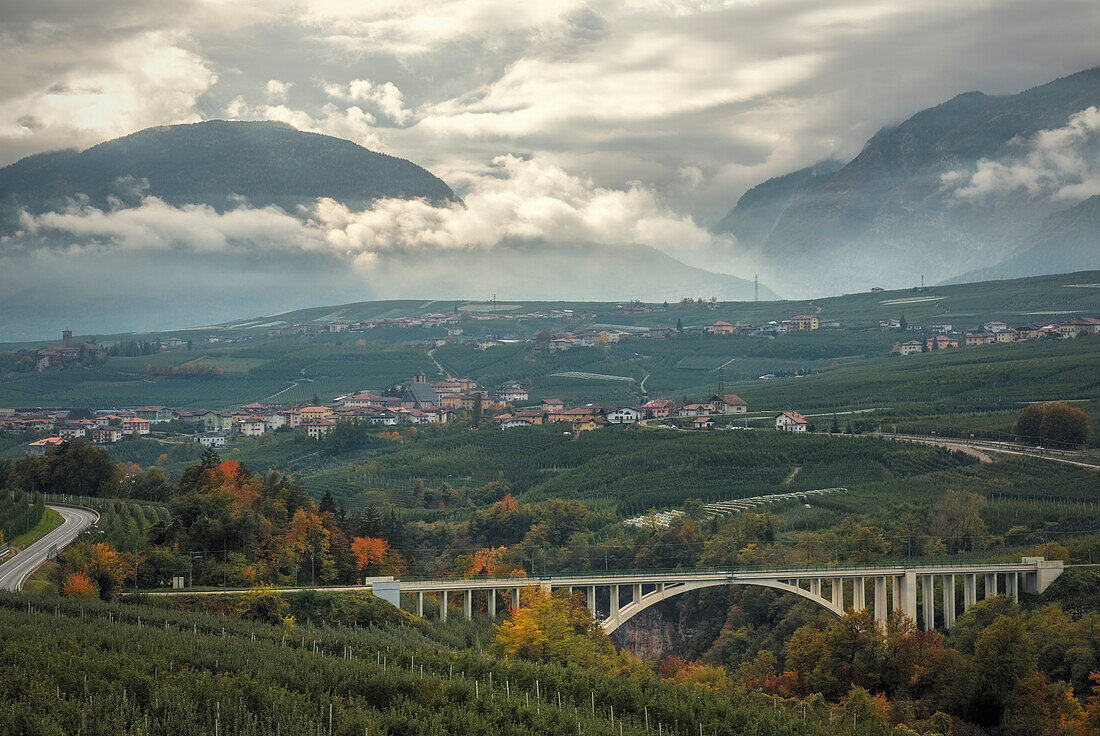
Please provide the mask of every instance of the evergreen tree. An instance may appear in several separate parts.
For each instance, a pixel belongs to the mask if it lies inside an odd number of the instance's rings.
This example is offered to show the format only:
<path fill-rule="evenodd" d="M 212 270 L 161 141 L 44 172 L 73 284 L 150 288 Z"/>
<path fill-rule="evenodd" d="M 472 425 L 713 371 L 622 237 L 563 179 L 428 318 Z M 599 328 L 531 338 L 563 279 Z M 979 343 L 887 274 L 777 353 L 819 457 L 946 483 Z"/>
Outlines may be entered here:
<path fill-rule="evenodd" d="M 683 332 L 683 328 L 682 319 L 678 318 L 676 328 L 677 332 Z"/>
<path fill-rule="evenodd" d="M 482 394 L 478 391 L 474 396 L 474 403 L 472 413 L 472 425 L 475 429 L 479 428 L 482 417 Z"/>

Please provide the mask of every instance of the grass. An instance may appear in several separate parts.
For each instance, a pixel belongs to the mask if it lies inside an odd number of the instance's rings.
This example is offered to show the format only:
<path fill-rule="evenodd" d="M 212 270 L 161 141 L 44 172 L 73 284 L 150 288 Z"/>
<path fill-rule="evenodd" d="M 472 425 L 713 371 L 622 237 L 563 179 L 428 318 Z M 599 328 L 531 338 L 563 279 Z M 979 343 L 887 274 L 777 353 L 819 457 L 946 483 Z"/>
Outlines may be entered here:
<path fill-rule="evenodd" d="M 47 593 L 54 593 L 58 592 L 54 579 L 56 575 L 59 563 L 54 560 L 49 560 L 41 565 L 24 583 L 23 590 L 26 593 L 36 594 Z"/>
<path fill-rule="evenodd" d="M 40 521 L 34 528 L 15 538 L 10 542 L 11 546 L 23 549 L 33 544 L 61 525 L 64 520 L 61 514 L 55 510 L 50 508 L 46 508 Z"/>

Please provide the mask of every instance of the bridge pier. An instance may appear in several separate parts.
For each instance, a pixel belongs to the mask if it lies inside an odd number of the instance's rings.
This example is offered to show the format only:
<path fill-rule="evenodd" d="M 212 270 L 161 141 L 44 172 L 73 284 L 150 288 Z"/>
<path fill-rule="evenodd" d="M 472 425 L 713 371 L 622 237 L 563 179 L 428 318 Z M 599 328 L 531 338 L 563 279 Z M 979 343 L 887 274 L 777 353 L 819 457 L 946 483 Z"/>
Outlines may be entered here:
<path fill-rule="evenodd" d="M 857 577 L 853 579 L 853 609 L 860 612 L 866 608 L 866 586 L 864 577 Z"/>
<path fill-rule="evenodd" d="M 976 574 L 965 574 L 963 577 L 963 590 L 964 594 L 963 607 L 964 613 L 970 609 L 976 602 L 977 585 Z"/>
<path fill-rule="evenodd" d="M 424 617 L 424 592 L 419 592 L 415 595 L 417 595 L 417 603 L 416 605 L 417 615 L 420 619 Z"/>
<path fill-rule="evenodd" d="M 487 611 L 490 618 L 494 620 L 496 619 L 497 590 L 494 587 L 488 590 Z"/>
<path fill-rule="evenodd" d="M 887 584 L 885 576 L 879 576 L 874 578 L 874 617 L 876 621 L 885 621 L 887 617 Z"/>
<path fill-rule="evenodd" d="M 996 573 L 985 575 L 985 585 L 984 598 L 988 598 L 997 595 L 997 577 Z"/>
<path fill-rule="evenodd" d="M 901 611 L 915 623 L 917 619 L 917 597 L 916 592 L 917 577 L 915 571 L 906 571 L 902 576 L 897 577 Z"/>
<path fill-rule="evenodd" d="M 832 604 L 841 610 L 844 610 L 844 601 L 843 578 L 833 578 L 831 584 L 831 599 Z"/>
<path fill-rule="evenodd" d="M 587 605 L 589 610 L 594 617 L 596 614 L 596 586 L 587 586 L 586 590 L 587 592 Z"/>
<path fill-rule="evenodd" d="M 928 631 L 933 629 L 935 625 L 935 616 L 934 612 L 935 604 L 935 591 L 934 576 L 930 575 L 922 575 L 922 604 L 923 630 Z"/>
<path fill-rule="evenodd" d="M 1006 576 L 1006 593 L 1013 601 L 1018 603 L 1019 597 L 1019 584 L 1018 575 L 1014 573 L 1008 573 Z"/>
<path fill-rule="evenodd" d="M 954 625 L 956 609 L 955 592 L 955 574 L 946 574 L 942 576 L 943 586 L 944 629 L 950 630 Z"/>
<path fill-rule="evenodd" d="M 440 593 L 440 619 L 443 623 L 447 620 L 448 604 L 448 592 L 445 590 Z"/>
<path fill-rule="evenodd" d="M 517 586 L 518 587 L 513 588 L 512 601 L 512 606 L 515 610 L 520 608 L 520 596 L 521 588 Z"/>

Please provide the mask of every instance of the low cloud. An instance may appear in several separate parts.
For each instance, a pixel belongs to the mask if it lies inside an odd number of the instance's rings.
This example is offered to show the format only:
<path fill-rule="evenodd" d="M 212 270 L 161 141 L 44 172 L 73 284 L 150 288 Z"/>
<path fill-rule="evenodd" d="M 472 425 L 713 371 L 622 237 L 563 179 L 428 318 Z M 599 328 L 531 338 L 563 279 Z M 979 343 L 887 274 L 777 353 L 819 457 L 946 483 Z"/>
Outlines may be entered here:
<path fill-rule="evenodd" d="M 253 208 L 245 204 L 223 213 L 205 205 L 174 206 L 154 197 L 145 197 L 138 206 L 106 210 L 77 205 L 65 211 L 21 216 L 22 237 L 78 243 L 82 247 L 117 248 L 130 251 L 165 251 L 186 248 L 202 253 L 249 250 L 326 253 L 366 264 L 391 254 L 425 251 L 487 249 L 507 243 L 533 243 L 552 248 L 557 245 L 629 243 L 652 246 L 684 260 L 703 260 L 731 242 L 712 235 L 688 217 L 668 209 L 655 191 L 636 182 L 624 189 L 606 188 L 537 160 L 502 155 L 469 185 L 464 204 L 438 207 L 421 200 L 383 199 L 360 211 L 330 199 L 317 199 L 309 209 L 293 215 L 275 207 Z"/>
<path fill-rule="evenodd" d="M 942 184 L 958 199 L 979 203 L 1010 194 L 1022 192 L 1029 196 L 1066 200 L 1080 200 L 1100 193 L 1100 110 L 1095 105 L 1073 115 L 1065 127 L 1040 131 L 1026 140 L 1015 140 L 1010 143 L 1011 154 L 1002 160 L 980 159 L 973 171 L 953 171 L 942 176 Z"/>

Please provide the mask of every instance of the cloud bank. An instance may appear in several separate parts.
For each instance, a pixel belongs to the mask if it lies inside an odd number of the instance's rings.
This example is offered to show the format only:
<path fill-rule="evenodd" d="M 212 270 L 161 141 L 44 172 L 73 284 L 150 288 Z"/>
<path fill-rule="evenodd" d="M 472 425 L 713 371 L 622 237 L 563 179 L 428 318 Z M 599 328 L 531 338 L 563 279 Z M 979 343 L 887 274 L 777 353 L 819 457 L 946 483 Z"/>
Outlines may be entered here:
<path fill-rule="evenodd" d="M 318 199 L 307 212 L 291 214 L 276 207 L 254 208 L 245 203 L 222 214 L 207 205 L 174 206 L 154 197 L 142 197 L 140 205 L 103 210 L 78 204 L 64 211 L 34 215 L 21 213 L 21 238 L 45 238 L 75 249 L 119 250 L 133 252 L 192 250 L 197 253 L 244 251 L 327 254 L 368 266 L 380 257 L 423 251 L 490 249 L 506 242 L 526 242 L 547 248 L 581 243 L 611 245 L 628 243 L 652 246 L 684 260 L 703 259 L 731 242 L 712 235 L 689 217 L 671 210 L 654 190 L 635 182 L 623 189 L 600 188 L 590 180 L 568 174 L 562 168 L 533 159 L 501 155 L 478 178 L 469 180 L 466 202 L 440 208 L 421 200 L 382 199 L 363 210 L 353 210 L 331 199 Z"/>
<path fill-rule="evenodd" d="M 952 189 L 954 197 L 978 204 L 1006 194 L 1021 192 L 1029 196 L 1072 201 L 1081 200 L 1100 193 L 1100 108 L 1090 107 L 1074 115 L 1064 127 L 1040 131 L 1028 140 L 1015 140 L 1010 143 L 1011 155 L 1002 161 L 981 159 L 973 172 L 959 171 L 950 172 L 941 177 L 945 188 Z"/>

